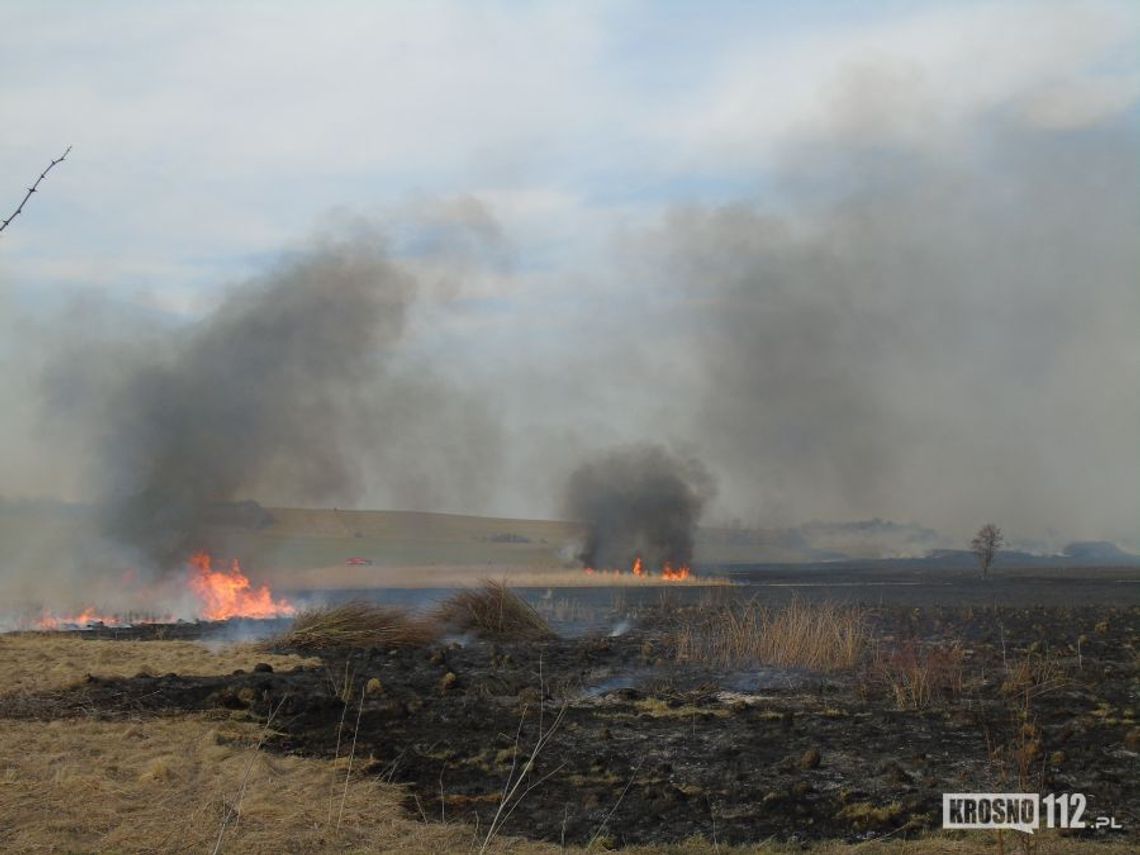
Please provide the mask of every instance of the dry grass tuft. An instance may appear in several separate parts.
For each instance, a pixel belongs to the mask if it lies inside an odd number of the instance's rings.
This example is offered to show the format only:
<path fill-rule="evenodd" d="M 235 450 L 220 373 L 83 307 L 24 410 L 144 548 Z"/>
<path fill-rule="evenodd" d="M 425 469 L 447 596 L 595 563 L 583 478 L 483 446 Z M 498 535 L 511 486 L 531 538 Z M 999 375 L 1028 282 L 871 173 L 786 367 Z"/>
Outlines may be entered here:
<path fill-rule="evenodd" d="M 884 687 L 893 695 L 897 707 L 901 709 L 922 710 L 936 701 L 952 699 L 963 692 L 965 653 L 960 644 L 925 645 L 908 641 L 900 645 L 878 649 L 870 668 L 870 681 Z"/>
<path fill-rule="evenodd" d="M 1007 697 L 1020 698 L 1027 704 L 1035 698 L 1063 687 L 1069 682 L 1069 675 L 1059 659 L 1050 655 L 1028 653 L 1006 664 L 1006 674 L 1001 685 L 1001 693 Z"/>
<path fill-rule="evenodd" d="M 713 606 L 703 610 L 694 618 L 684 619 L 673 631 L 672 642 L 677 659 L 702 662 L 719 667 L 732 668 L 761 664 L 803 668 L 820 672 L 833 672 L 853 668 L 864 655 L 870 636 L 865 610 L 856 606 L 795 600 L 774 610 L 751 603 L 742 606 L 729 604 Z"/>
<path fill-rule="evenodd" d="M 544 640 L 556 637 L 549 625 L 537 611 L 512 591 L 504 581 L 483 580 L 479 587 L 458 592 L 440 604 L 435 615 L 441 622 L 459 631 L 471 632 L 486 638 L 506 640 Z"/>
<path fill-rule="evenodd" d="M 272 646 L 301 650 L 317 650 L 356 647 L 408 647 L 429 644 L 438 637 L 438 629 L 433 621 L 412 614 L 400 608 L 359 601 L 334 606 L 311 609 L 298 614 L 289 630 L 271 642 Z"/>

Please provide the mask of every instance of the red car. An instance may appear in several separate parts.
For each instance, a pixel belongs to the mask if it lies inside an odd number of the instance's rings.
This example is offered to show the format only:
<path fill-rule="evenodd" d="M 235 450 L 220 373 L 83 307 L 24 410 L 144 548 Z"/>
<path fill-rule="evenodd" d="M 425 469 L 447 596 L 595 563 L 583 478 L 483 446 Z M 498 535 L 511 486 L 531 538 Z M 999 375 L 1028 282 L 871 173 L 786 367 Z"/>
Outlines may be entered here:
<path fill-rule="evenodd" d="M 370 559 L 362 557 L 350 557 L 344 562 L 348 566 L 372 566 L 374 562 Z"/>

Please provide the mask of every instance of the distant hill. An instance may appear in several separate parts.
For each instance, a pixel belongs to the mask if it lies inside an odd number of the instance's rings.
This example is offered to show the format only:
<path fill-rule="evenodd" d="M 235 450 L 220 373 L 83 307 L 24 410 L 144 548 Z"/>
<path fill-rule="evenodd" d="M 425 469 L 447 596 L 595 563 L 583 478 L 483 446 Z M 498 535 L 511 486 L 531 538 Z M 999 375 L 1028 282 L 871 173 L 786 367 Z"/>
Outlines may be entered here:
<path fill-rule="evenodd" d="M 920 557 L 945 544 L 945 539 L 935 530 L 913 523 L 901 523 L 874 518 L 869 520 L 846 522 L 811 522 L 798 527 L 805 543 L 810 549 L 840 553 L 849 558 L 899 558 Z"/>
<path fill-rule="evenodd" d="M 1032 567 L 1068 567 L 1140 564 L 1140 556 L 1125 552 L 1109 542 L 1095 542 L 1095 548 L 1084 549 L 1082 544 L 1071 544 L 1060 554 L 1037 554 L 1013 550 L 1001 550 L 995 559 L 994 568 L 999 570 L 1001 566 Z M 932 551 L 924 561 L 943 566 L 976 566 L 976 557 L 968 550 L 941 549 Z"/>
<path fill-rule="evenodd" d="M 912 523 L 901 523 L 875 518 L 867 520 L 840 522 L 816 521 L 793 527 L 780 528 L 702 527 L 698 535 L 698 553 L 702 560 L 717 563 L 730 563 L 734 561 L 749 563 L 769 561 L 783 563 L 831 561 L 850 559 L 920 558 L 945 543 L 945 539 L 935 530 Z"/>
<path fill-rule="evenodd" d="M 1079 541 L 1068 544 L 1061 552 L 1065 557 L 1090 561 L 1104 561 L 1113 562 L 1127 560 L 1135 560 L 1140 557 L 1123 550 L 1113 543 L 1108 541 Z"/>
<path fill-rule="evenodd" d="M 255 567 L 293 570 L 344 565 L 349 558 L 365 558 L 375 566 L 519 566 L 571 568 L 584 531 L 582 525 L 564 521 L 500 518 L 425 512 L 268 507 L 249 500 L 213 504 L 206 514 L 207 526 L 202 547 L 223 556 L 236 556 Z M 701 527 L 696 538 L 696 565 L 793 564 L 852 561 L 908 561 L 916 567 L 973 567 L 975 557 L 965 549 L 946 549 L 939 532 L 914 524 L 874 519 L 850 522 L 814 522 L 787 528 Z M 0 540 L 7 548 L 6 557 L 31 566 L 70 565 L 81 555 L 88 561 L 102 562 L 96 551 L 100 541 L 96 516 L 90 506 L 48 501 L 0 500 Z M 1107 541 L 1071 542 L 1061 554 L 1043 555 L 1014 549 L 1000 552 L 996 566 L 1075 566 L 1140 564 L 1140 558 Z"/>

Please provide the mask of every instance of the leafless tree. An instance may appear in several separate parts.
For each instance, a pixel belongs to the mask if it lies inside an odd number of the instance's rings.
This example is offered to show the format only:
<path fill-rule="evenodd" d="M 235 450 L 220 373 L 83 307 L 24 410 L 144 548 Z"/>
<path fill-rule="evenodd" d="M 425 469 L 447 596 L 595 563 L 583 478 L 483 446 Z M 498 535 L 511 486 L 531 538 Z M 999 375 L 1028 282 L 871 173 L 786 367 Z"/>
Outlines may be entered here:
<path fill-rule="evenodd" d="M 53 159 L 36 180 L 31 187 L 27 188 L 25 195 L 13 213 L 5 219 L 0 222 L 0 232 L 7 228 L 10 222 L 16 218 L 22 212 L 24 207 L 30 198 L 37 190 L 40 184 L 46 177 L 49 172 L 59 163 L 65 160 L 71 149 L 70 145 L 66 150 L 59 158 Z"/>
<path fill-rule="evenodd" d="M 1000 528 L 990 522 L 981 527 L 971 542 L 971 549 L 978 561 L 983 579 L 988 578 L 988 571 L 1004 541 L 1003 535 Z"/>

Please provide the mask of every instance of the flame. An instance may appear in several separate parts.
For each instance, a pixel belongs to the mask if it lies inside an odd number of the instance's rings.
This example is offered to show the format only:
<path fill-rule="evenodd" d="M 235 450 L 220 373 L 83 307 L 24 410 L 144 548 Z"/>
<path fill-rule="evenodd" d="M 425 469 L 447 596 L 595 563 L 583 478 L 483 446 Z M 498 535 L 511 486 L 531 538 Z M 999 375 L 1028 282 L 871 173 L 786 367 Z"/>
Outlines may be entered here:
<path fill-rule="evenodd" d="M 130 611 L 115 613 L 104 612 L 92 606 L 85 606 L 81 611 L 74 613 L 60 613 L 48 610 L 42 611 L 39 616 L 27 622 L 28 628 L 45 631 L 75 630 L 101 626 L 106 627 L 127 627 L 145 624 L 175 622 L 174 615 L 149 612 Z"/>
<path fill-rule="evenodd" d="M 77 614 L 71 615 L 59 615 L 46 610 L 35 623 L 36 628 L 42 630 L 56 630 L 72 628 L 83 628 L 93 624 L 102 624 L 108 626 L 117 626 L 122 624 L 122 619 L 118 616 L 100 614 L 94 607 L 87 607 Z"/>
<path fill-rule="evenodd" d="M 198 602 L 196 618 L 208 620 L 224 620 L 235 617 L 256 618 L 270 618 L 295 614 L 296 608 L 285 599 L 275 599 L 267 586 L 254 588 L 236 559 L 232 561 L 228 571 L 213 571 L 211 557 L 204 551 L 190 557 L 188 585 Z M 106 613 L 89 604 L 76 613 L 62 613 L 45 610 L 22 625 L 45 631 L 85 629 L 93 626 L 120 627 L 152 623 L 169 623 L 177 620 L 173 615 L 154 612 L 132 612 Z M 128 589 L 138 586 L 137 572 L 129 570 L 122 575 L 123 588 Z M 142 585 L 141 592 L 147 594 L 148 588 Z"/>
<path fill-rule="evenodd" d="M 687 565 L 682 564 L 674 568 L 669 562 L 665 562 L 662 568 L 661 575 L 664 580 L 669 581 L 683 581 L 687 579 L 691 576 L 691 568 Z"/>
<path fill-rule="evenodd" d="M 693 575 L 691 567 L 685 564 L 674 566 L 669 562 L 665 562 L 662 566 L 659 574 L 652 573 L 645 565 L 640 555 L 634 558 L 629 572 L 635 577 L 648 580 L 658 578 L 663 581 L 674 582 L 689 580 Z M 584 572 L 589 575 L 599 575 L 619 577 L 627 575 L 622 570 L 609 570 L 585 567 Z"/>
<path fill-rule="evenodd" d="M 296 612 L 295 607 L 285 599 L 274 599 L 267 584 L 255 589 L 244 574 L 237 559 L 233 559 L 228 572 L 212 570 L 211 556 L 203 551 L 192 556 L 189 561 L 191 572 L 189 583 L 191 589 L 201 602 L 200 617 L 209 620 L 224 620 L 237 617 L 256 618 L 268 618 L 291 615 Z"/>

